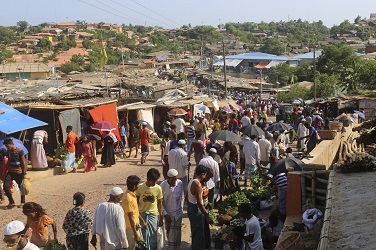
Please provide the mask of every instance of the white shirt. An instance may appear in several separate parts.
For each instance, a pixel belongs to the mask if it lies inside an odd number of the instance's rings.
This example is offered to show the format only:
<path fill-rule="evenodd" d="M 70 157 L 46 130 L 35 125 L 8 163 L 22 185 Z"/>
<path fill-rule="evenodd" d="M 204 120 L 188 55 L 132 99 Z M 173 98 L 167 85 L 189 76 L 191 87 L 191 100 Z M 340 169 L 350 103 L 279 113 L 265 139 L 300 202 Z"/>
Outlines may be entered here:
<path fill-rule="evenodd" d="M 299 123 L 297 131 L 298 137 L 300 138 L 304 137 L 308 135 L 308 129 L 305 127 L 303 123 Z"/>
<path fill-rule="evenodd" d="M 211 169 L 213 174 L 213 177 L 206 183 L 208 188 L 209 189 L 210 189 L 214 188 L 216 183 L 220 181 L 219 166 L 217 162 L 210 156 L 206 156 L 206 157 L 200 160 L 199 164 Z"/>
<path fill-rule="evenodd" d="M 243 147 L 243 151 L 245 155 L 245 160 L 246 164 L 256 165 L 260 160 L 260 151 L 259 144 L 253 140 L 250 140 L 245 142 Z"/>
<path fill-rule="evenodd" d="M 173 122 L 174 125 L 176 125 L 176 130 L 177 134 L 182 133 L 186 132 L 185 131 L 185 128 L 184 130 L 186 123 L 185 125 L 185 121 L 181 118 L 176 118 Z"/>
<path fill-rule="evenodd" d="M 48 135 L 46 131 L 42 130 L 37 130 L 36 132 L 35 130 L 33 137 L 33 141 L 37 142 L 39 144 L 43 144 L 43 142 L 44 138 L 48 138 Z"/>
<path fill-rule="evenodd" d="M 186 177 L 186 168 L 188 167 L 189 163 L 187 155 L 183 148 L 177 147 L 174 149 L 170 150 L 168 160 L 169 165 L 169 169 L 176 169 L 178 172 L 178 178 L 182 178 Z"/>
<path fill-rule="evenodd" d="M 263 246 L 262 242 L 261 231 L 260 225 L 258 219 L 254 216 L 253 215 L 250 219 L 245 222 L 246 227 L 246 231 L 245 236 L 252 235 L 253 233 L 253 241 L 251 242 L 245 241 L 246 245 L 247 245 L 246 249 L 257 250 L 263 250 Z"/>
<path fill-rule="evenodd" d="M 167 141 L 169 142 L 166 142 L 165 150 L 164 151 L 164 155 L 168 155 L 167 156 L 169 155 L 170 147 L 171 140 Z"/>
<path fill-rule="evenodd" d="M 39 250 L 41 249 L 34 244 L 29 241 L 28 242 L 22 250 Z"/>
<path fill-rule="evenodd" d="M 265 139 L 260 139 L 258 142 L 260 150 L 260 161 L 265 161 L 269 162 L 269 158 L 271 153 L 272 147 L 272 146 L 269 140 Z"/>
<path fill-rule="evenodd" d="M 251 121 L 249 117 L 245 115 L 245 116 L 242 117 L 240 122 L 241 122 L 243 127 L 248 126 L 251 124 Z"/>
<path fill-rule="evenodd" d="M 163 209 L 163 215 L 164 217 L 167 213 L 171 218 L 173 220 L 177 220 L 181 218 L 183 213 L 184 197 L 184 192 L 183 185 L 182 181 L 178 179 L 175 186 L 169 186 L 171 185 L 165 179 L 160 185 L 162 189 L 163 197 L 162 203 Z"/>
<path fill-rule="evenodd" d="M 111 202 L 102 202 L 97 206 L 92 227 L 92 235 L 98 234 L 101 238 L 105 240 L 105 249 L 100 250 L 113 250 L 121 248 L 128 248 L 128 242 L 126 236 L 126 228 L 123 208 L 118 204 Z"/>

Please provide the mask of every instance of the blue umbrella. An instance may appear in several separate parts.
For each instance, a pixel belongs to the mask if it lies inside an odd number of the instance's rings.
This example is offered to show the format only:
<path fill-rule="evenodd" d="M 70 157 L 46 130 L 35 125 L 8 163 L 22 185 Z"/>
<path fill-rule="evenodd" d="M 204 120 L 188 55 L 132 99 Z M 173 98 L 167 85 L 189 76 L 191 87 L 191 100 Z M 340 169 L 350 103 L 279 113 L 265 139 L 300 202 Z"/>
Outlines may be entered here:
<path fill-rule="evenodd" d="M 22 149 L 26 155 L 27 154 L 29 153 L 29 152 L 25 146 L 23 145 L 22 141 L 13 137 L 9 137 L 5 138 L 3 136 L 0 141 L 0 150 L 3 149 L 7 150 L 6 146 L 3 144 L 4 140 L 9 138 L 13 140 L 14 145 L 18 148 Z"/>
<path fill-rule="evenodd" d="M 354 110 L 354 113 L 358 114 L 358 115 L 361 119 L 365 120 L 365 114 L 360 111 L 356 110 Z"/>

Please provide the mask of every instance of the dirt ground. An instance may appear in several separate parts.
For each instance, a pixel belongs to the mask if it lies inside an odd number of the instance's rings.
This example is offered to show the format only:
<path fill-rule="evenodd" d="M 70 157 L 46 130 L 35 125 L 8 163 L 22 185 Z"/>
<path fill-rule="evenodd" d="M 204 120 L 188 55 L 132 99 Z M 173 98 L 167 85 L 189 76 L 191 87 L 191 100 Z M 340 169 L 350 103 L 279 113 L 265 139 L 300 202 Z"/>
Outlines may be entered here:
<path fill-rule="evenodd" d="M 332 203 L 333 204 L 329 231 L 330 245 L 329 249 L 376 249 L 376 216 L 375 212 L 376 202 L 376 172 L 359 173 L 345 174 L 336 173 L 333 185 L 333 192 L 332 197 L 334 197 Z"/>
<path fill-rule="evenodd" d="M 133 158 L 134 152 L 130 158 L 118 160 L 115 166 L 108 168 L 98 168 L 96 172 L 84 173 L 80 168 L 77 173 L 70 173 L 67 175 L 59 175 L 32 182 L 32 193 L 26 197 L 26 201 L 34 201 L 41 204 L 46 210 L 48 215 L 52 217 L 57 223 L 59 240 L 65 243 L 65 234 L 62 228 L 62 224 L 67 211 L 73 207 L 72 200 L 73 194 L 78 191 L 85 193 L 86 197 L 86 208 L 93 212 L 97 204 L 108 199 L 108 195 L 111 189 L 116 186 L 126 189 L 125 181 L 128 175 L 138 175 L 142 180 L 146 180 L 146 174 L 148 169 L 153 167 L 163 171 L 159 159 L 160 151 L 153 151 L 149 157 L 147 162 L 143 165 L 140 164 L 140 158 Z M 14 208 L 10 210 L 3 210 L 7 204 L 7 200 L 5 203 L 0 205 L 0 227 L 2 231 L 7 222 L 17 219 L 26 222 L 26 218 L 22 213 L 22 208 Z M 189 222 L 186 211 L 183 215 L 182 244 L 181 249 L 190 249 L 190 242 L 191 242 Z M 20 200 L 18 191 L 14 191 L 14 197 L 17 205 Z M 0 241 L 0 250 L 5 248 L 3 241 Z M 194 164 L 190 172 L 190 176 L 193 177 Z M 215 232 L 219 227 L 213 226 L 211 231 Z"/>

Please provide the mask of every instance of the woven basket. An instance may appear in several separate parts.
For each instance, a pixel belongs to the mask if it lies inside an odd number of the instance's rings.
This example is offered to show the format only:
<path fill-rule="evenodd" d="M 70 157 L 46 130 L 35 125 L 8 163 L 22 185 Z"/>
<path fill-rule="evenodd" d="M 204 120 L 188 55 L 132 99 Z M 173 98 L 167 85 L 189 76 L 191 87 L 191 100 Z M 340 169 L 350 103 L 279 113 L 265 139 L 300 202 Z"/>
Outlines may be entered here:
<path fill-rule="evenodd" d="M 300 233 L 296 232 L 297 233 L 293 233 L 281 242 L 277 248 L 274 250 L 301 250 L 305 249 L 305 246 L 303 241 L 300 235 Z"/>
<path fill-rule="evenodd" d="M 335 130 L 319 130 L 317 131 L 319 135 L 322 140 L 333 140 L 337 134 L 337 131 Z"/>
<path fill-rule="evenodd" d="M 329 121 L 329 130 L 334 130 L 338 132 L 341 132 L 343 124 L 342 122 L 333 121 Z"/>

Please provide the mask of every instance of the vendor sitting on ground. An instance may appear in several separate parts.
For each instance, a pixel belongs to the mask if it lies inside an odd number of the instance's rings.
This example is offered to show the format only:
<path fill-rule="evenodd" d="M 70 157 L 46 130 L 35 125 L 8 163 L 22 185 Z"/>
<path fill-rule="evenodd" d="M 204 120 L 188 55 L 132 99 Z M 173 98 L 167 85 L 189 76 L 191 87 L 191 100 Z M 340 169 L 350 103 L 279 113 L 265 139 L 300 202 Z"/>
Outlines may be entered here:
<path fill-rule="evenodd" d="M 281 219 L 281 215 L 278 209 L 275 209 L 270 215 L 268 219 L 264 225 L 261 229 L 262 238 L 264 247 L 264 249 L 272 249 L 274 243 L 277 243 L 280 234 L 283 228 L 284 223 L 283 223 Z"/>

